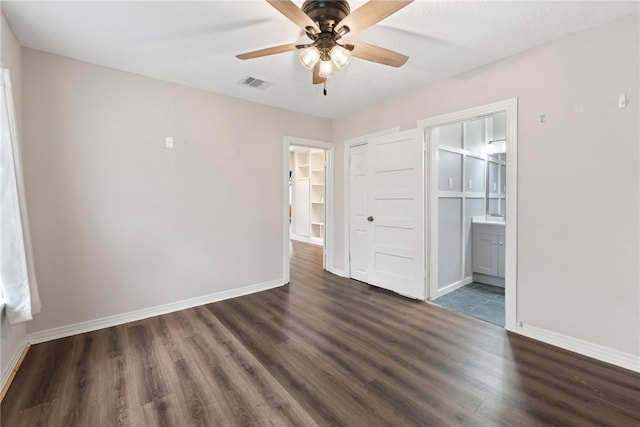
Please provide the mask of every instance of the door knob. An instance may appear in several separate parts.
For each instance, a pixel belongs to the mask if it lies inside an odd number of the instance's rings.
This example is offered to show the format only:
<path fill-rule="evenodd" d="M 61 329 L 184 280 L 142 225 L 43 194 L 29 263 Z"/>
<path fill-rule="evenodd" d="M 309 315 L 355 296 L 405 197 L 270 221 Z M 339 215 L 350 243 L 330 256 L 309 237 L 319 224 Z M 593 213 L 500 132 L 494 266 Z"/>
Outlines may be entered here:
<path fill-rule="evenodd" d="M 373 222 L 374 220 L 373 216 L 370 216 L 366 219 L 370 222 Z"/>

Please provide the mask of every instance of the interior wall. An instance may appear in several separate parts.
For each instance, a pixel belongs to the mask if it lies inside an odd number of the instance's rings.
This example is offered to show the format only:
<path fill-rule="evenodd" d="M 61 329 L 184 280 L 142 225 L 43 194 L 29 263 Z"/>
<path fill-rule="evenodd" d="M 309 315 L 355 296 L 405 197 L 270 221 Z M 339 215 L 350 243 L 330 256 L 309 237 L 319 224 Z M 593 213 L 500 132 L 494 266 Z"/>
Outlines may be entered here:
<path fill-rule="evenodd" d="M 20 136 L 22 133 L 21 122 L 21 54 L 20 47 L 3 13 L 1 16 L 1 43 L 1 56 L 2 66 L 10 70 L 13 90 L 14 106 L 16 112 L 17 130 Z M 15 325 L 10 325 L 6 320 L 4 309 L 0 314 L 0 366 L 2 378 L 6 378 L 7 371 L 13 367 L 9 365 L 15 358 L 17 352 L 21 352 L 25 342 L 26 330 L 26 324 L 22 323 Z"/>
<path fill-rule="evenodd" d="M 282 207 L 284 203 L 282 143 L 285 135 L 330 141 L 330 121 L 85 63 L 23 47 L 23 115 L 29 126 L 24 129 L 24 173 L 43 310 L 28 327 L 30 333 L 282 279 L 284 262 Z M 166 136 L 174 137 L 174 149 L 164 148 Z"/>
<path fill-rule="evenodd" d="M 344 140 L 395 126 L 405 129 L 415 128 L 418 120 L 511 98 L 518 97 L 519 112 L 518 123 L 518 321 L 634 355 L 640 355 L 640 301 L 639 240 L 640 234 L 639 81 L 639 15 L 635 14 L 532 50 L 457 77 L 421 88 L 333 121 L 333 138 L 337 165 L 344 165 Z M 345 250 L 344 246 L 345 220 L 344 168 L 336 168 L 335 266 L 344 269 Z M 618 109 L 618 95 L 621 91 L 627 94 L 629 101 L 627 108 Z"/>

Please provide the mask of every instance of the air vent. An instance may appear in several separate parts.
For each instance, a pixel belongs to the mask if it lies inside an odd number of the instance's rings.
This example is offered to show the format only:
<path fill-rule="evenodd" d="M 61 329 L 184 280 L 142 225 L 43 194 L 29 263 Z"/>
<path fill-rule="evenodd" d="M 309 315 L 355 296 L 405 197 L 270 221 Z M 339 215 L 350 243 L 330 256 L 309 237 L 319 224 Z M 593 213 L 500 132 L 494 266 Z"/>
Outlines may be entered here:
<path fill-rule="evenodd" d="M 244 79 L 240 81 L 240 84 L 254 88 L 263 90 L 271 86 L 273 83 L 269 82 L 253 77 L 248 76 L 244 78 Z"/>

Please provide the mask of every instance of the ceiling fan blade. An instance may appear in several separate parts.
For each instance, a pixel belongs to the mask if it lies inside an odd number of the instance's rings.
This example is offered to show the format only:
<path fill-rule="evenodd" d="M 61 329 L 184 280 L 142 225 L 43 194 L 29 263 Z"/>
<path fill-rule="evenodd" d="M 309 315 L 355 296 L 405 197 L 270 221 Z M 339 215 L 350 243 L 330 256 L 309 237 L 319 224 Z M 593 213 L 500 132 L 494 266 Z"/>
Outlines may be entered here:
<path fill-rule="evenodd" d="M 351 13 L 335 26 L 340 34 L 343 27 L 348 27 L 349 30 L 348 35 L 352 35 L 361 31 L 377 23 L 413 2 L 413 0 L 371 0 Z"/>
<path fill-rule="evenodd" d="M 320 29 L 314 21 L 299 8 L 296 4 L 289 0 L 267 0 L 267 2 L 282 14 L 294 23 L 303 29 L 305 29 L 310 26 L 319 33 Z"/>
<path fill-rule="evenodd" d="M 351 42 L 347 45 L 351 45 L 355 48 L 350 52 L 352 56 L 362 59 L 390 66 L 399 67 L 405 64 L 410 57 L 382 47 L 361 42 Z"/>
<path fill-rule="evenodd" d="M 290 44 L 280 45 L 249 52 L 237 55 L 235 56 L 239 59 L 243 60 L 255 58 L 265 56 L 282 53 L 295 50 L 301 45 L 298 43 L 292 43 Z"/>
<path fill-rule="evenodd" d="M 320 77 L 319 72 L 320 65 L 318 60 L 313 69 L 313 85 L 325 83 L 326 79 L 327 78 Z"/>

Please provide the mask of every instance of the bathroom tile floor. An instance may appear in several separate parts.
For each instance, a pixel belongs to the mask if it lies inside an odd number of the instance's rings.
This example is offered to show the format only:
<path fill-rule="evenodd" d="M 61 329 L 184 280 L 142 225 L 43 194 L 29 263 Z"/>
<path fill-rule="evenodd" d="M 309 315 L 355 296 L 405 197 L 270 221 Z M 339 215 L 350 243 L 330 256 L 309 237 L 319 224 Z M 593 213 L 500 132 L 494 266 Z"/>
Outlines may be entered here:
<path fill-rule="evenodd" d="M 464 313 L 504 327 L 505 317 L 505 305 L 504 288 L 474 282 L 433 300 L 432 303 Z"/>

